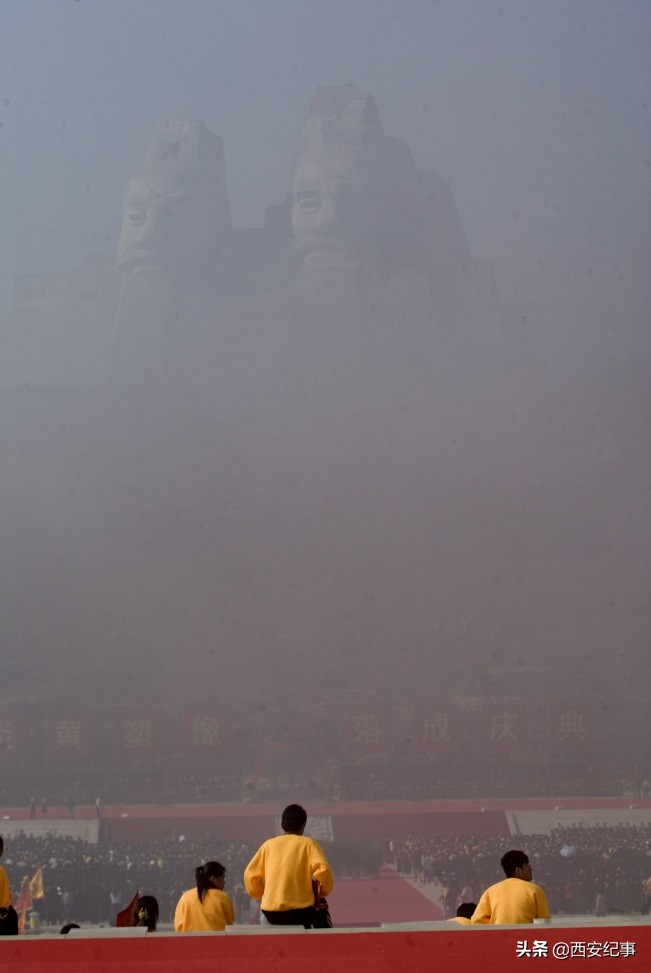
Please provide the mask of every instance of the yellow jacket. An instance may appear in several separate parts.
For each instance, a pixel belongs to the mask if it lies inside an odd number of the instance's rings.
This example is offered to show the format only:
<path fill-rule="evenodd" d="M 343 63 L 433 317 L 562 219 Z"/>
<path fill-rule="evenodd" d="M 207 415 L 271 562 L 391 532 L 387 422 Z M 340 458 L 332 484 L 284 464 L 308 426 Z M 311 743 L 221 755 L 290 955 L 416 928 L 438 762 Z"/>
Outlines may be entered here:
<path fill-rule="evenodd" d="M 193 888 L 183 893 L 176 907 L 174 919 L 174 928 L 176 932 L 224 931 L 226 926 L 235 923 L 234 909 L 232 902 L 228 894 L 217 889 L 209 889 L 204 891 L 203 902 L 199 901 L 197 889 Z"/>
<path fill-rule="evenodd" d="M 334 880 L 328 861 L 320 845 L 309 837 L 293 834 L 284 834 L 265 842 L 252 858 L 244 873 L 244 884 L 249 895 L 255 899 L 261 899 L 262 910 L 277 911 L 306 908 L 314 903 L 312 877 L 320 883 L 323 895 L 328 895 L 332 889 Z"/>
<path fill-rule="evenodd" d="M 0 867 L 0 908 L 7 908 L 12 902 L 11 891 L 8 879 L 7 874 L 4 868 Z"/>
<path fill-rule="evenodd" d="M 472 924 L 518 924 L 533 923 L 534 918 L 550 918 L 550 910 L 544 890 L 536 884 L 516 877 L 510 877 L 490 887 L 483 893 L 472 918 Z"/>

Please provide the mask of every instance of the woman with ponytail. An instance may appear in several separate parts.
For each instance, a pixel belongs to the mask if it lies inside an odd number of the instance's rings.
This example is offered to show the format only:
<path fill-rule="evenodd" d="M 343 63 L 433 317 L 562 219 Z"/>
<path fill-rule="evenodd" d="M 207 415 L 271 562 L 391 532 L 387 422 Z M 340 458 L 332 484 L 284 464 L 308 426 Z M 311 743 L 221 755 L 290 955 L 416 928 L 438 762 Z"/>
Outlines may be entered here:
<path fill-rule="evenodd" d="M 235 922 L 233 905 L 229 895 L 223 891 L 226 871 L 223 865 L 218 862 L 210 861 L 195 868 L 196 887 L 183 893 L 176 907 L 174 919 L 174 930 L 179 932 L 224 931 L 226 926 Z"/>

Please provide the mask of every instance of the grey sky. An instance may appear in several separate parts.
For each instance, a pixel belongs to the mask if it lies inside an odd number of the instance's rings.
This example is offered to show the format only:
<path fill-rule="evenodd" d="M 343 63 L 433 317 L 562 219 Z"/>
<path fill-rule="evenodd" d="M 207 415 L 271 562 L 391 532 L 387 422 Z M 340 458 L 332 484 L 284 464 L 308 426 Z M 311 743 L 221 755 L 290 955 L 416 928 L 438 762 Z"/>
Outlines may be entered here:
<path fill-rule="evenodd" d="M 87 252 L 116 248 L 127 171 L 144 156 L 157 118 L 201 118 L 224 139 L 232 213 L 236 226 L 261 225 L 266 204 L 280 201 L 285 193 L 295 139 L 310 98 L 319 84 L 353 83 L 374 93 L 386 133 L 408 141 L 420 169 L 433 169 L 451 183 L 473 253 L 492 260 L 505 299 L 548 301 L 560 296 L 580 305 L 608 300 L 640 318 L 648 304 L 650 108 L 649 55 L 651 8 L 645 0 L 405 0 L 232 0 L 2 0 L 2 77 L 0 97 L 4 217 L 2 275 L 6 284 L 12 273 L 74 268 Z"/>
<path fill-rule="evenodd" d="M 354 674 L 358 684 L 404 690 L 486 692 L 481 671 L 567 664 L 569 683 L 596 694 L 609 679 L 621 695 L 648 685 L 648 396 L 651 113 L 649 0 L 259 0 L 0 0 L 0 164 L 3 170 L 0 245 L 0 310 L 7 306 L 13 275 L 56 271 L 54 280 L 21 282 L 0 328 L 0 413 L 2 536 L 0 638 L 15 658 L 58 672 L 62 683 L 90 680 L 97 697 L 142 692 L 141 671 L 155 700 L 204 688 L 285 687 L 285 665 L 307 684 L 324 671 L 323 694 L 335 698 Z M 450 183 L 473 257 L 492 261 L 502 301 L 486 300 L 473 260 L 459 276 L 459 305 L 446 304 L 446 266 L 406 264 L 386 279 L 316 284 L 286 247 L 257 234 L 236 233 L 229 259 L 187 275 L 117 277 L 101 260 L 76 277 L 58 276 L 93 254 L 116 255 L 128 172 L 144 158 L 159 119 L 200 119 L 224 140 L 231 211 L 235 228 L 262 226 L 266 205 L 284 201 L 301 121 L 318 86 L 347 84 L 373 93 L 386 134 L 408 143 L 420 171 L 433 171 Z M 445 210 L 434 228 L 449 245 Z M 199 233 L 178 237 L 189 252 Z"/>

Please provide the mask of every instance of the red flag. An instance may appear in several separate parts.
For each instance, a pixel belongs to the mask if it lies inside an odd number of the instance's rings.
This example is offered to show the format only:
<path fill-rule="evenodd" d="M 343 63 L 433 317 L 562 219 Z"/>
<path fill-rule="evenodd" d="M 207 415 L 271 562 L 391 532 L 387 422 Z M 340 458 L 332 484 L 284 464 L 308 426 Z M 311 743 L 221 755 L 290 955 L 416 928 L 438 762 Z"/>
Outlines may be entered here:
<path fill-rule="evenodd" d="M 19 916 L 18 923 L 18 931 L 20 935 L 26 934 L 26 920 L 28 911 L 32 909 L 32 900 L 30 884 L 27 875 L 23 880 L 20 893 L 14 907 Z"/>
<path fill-rule="evenodd" d="M 129 927 L 134 925 L 139 899 L 139 892 L 137 891 L 128 906 L 116 915 L 115 927 Z"/>

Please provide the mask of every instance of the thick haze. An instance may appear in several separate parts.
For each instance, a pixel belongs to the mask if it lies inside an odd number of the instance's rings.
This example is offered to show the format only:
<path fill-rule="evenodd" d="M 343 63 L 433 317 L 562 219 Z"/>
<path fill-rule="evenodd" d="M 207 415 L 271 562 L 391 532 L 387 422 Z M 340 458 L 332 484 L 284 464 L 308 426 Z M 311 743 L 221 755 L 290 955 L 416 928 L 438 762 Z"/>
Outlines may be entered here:
<path fill-rule="evenodd" d="M 550 294 L 640 312 L 648 300 L 650 108 L 649 59 L 651 12 L 647 3 L 600 0 L 389 2 L 382 0 L 307 3 L 276 0 L 270 3 L 145 0 L 3 0 L 2 146 L 3 180 L 3 274 L 70 268 L 89 252 L 117 242 L 126 173 L 144 154 L 157 118 L 199 118 L 224 139 L 229 191 L 235 226 L 260 226 L 266 205 L 285 196 L 296 132 L 317 85 L 350 83 L 374 93 L 386 131 L 410 144 L 419 168 L 433 169 L 451 184 L 473 252 L 492 259 L 505 300 L 549 299 Z"/>
<path fill-rule="evenodd" d="M 488 692 L 487 669 L 552 669 L 564 674 L 536 684 L 540 694 L 648 691 L 649 457 L 648 391 L 651 224 L 651 7 L 646 0 L 405 0 L 233 0 L 2 0 L 1 159 L 3 169 L 0 362 L 2 377 L 2 653 L 57 676 L 61 686 L 91 685 L 98 702 L 173 701 L 201 692 L 299 691 L 332 699 L 348 686 L 411 698 Z M 410 147 L 417 173 L 436 173 L 437 206 L 449 185 L 472 260 L 449 254 L 450 300 L 432 288 L 417 244 L 399 268 L 372 277 L 359 307 L 343 287 L 311 291 L 296 269 L 295 240 L 257 236 L 268 206 L 287 201 L 301 126 L 318 87 L 348 85 L 372 94 L 388 143 Z M 129 173 L 146 158 L 159 119 L 202 121 L 223 143 L 232 227 L 224 231 L 225 270 L 151 294 L 118 286 L 115 265 Z M 121 349 L 123 374 L 101 372 L 106 335 Z M 450 202 L 441 236 L 453 241 L 456 212 Z M 495 693 L 528 692 L 502 675 Z M 126 374 L 139 354 L 143 382 Z M 43 288 L 20 277 L 51 273 Z M 492 264 L 497 294 L 486 286 Z"/>

